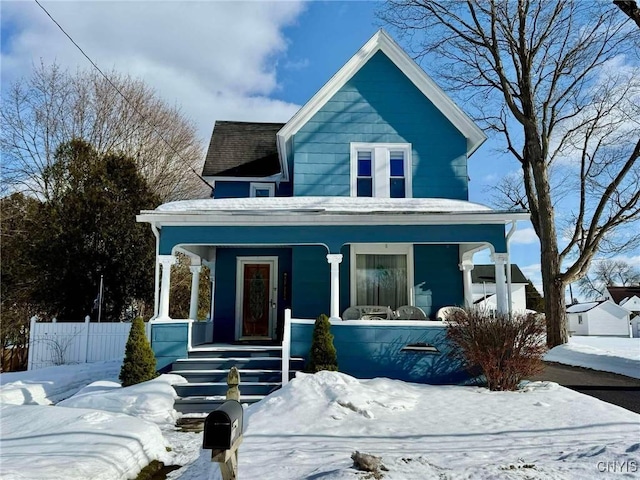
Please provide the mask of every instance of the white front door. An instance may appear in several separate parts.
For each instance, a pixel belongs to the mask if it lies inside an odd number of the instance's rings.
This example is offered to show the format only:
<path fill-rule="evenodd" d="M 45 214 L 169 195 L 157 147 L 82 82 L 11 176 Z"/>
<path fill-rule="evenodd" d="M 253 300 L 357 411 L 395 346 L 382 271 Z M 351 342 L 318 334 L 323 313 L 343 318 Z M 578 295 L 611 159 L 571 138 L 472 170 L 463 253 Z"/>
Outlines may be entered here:
<path fill-rule="evenodd" d="M 274 331 L 277 308 L 277 257 L 237 257 L 236 319 L 236 340 L 251 339 L 271 339 L 275 337 Z"/>

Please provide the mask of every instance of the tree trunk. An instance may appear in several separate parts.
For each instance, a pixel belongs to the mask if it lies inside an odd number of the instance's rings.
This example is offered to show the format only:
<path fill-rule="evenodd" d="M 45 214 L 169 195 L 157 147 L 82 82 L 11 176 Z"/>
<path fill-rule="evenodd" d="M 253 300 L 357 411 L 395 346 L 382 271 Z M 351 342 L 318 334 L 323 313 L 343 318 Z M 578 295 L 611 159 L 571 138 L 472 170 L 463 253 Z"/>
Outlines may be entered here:
<path fill-rule="evenodd" d="M 547 346 L 550 348 L 567 343 L 568 339 L 568 334 L 565 297 L 565 286 L 563 281 L 559 279 L 557 274 L 550 279 L 546 279 L 543 268 L 543 286 L 545 294 L 545 310 L 547 334 Z"/>

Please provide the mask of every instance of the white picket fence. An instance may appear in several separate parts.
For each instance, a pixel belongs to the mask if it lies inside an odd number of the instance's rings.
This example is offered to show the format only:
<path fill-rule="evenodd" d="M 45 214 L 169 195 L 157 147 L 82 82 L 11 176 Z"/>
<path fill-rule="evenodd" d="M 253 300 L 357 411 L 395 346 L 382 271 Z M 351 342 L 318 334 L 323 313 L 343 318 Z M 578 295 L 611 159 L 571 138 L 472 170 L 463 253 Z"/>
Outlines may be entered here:
<path fill-rule="evenodd" d="M 29 342 L 28 361 L 28 370 L 37 369 L 56 365 L 86 363 L 115 359 L 122 359 L 131 324 L 127 323 L 61 322 L 38 322 L 32 318 Z M 148 322 L 145 328 L 149 329 Z"/>

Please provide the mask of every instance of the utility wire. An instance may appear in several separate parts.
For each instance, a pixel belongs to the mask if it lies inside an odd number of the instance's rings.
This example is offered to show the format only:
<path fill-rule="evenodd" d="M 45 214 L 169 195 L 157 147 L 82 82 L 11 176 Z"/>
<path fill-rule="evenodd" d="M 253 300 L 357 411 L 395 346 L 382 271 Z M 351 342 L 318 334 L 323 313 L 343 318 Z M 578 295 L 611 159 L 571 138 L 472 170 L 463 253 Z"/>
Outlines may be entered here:
<path fill-rule="evenodd" d="M 171 143 L 168 142 L 154 124 L 141 112 L 134 105 L 98 66 L 84 51 L 53 17 L 38 0 L 34 0 L 35 2 L 71 42 L 114 89 L 125 101 L 152 129 L 155 134 L 183 161 L 187 164 L 187 162 Z M 196 171 L 192 166 L 188 168 L 213 191 L 214 187 L 199 174 Z"/>

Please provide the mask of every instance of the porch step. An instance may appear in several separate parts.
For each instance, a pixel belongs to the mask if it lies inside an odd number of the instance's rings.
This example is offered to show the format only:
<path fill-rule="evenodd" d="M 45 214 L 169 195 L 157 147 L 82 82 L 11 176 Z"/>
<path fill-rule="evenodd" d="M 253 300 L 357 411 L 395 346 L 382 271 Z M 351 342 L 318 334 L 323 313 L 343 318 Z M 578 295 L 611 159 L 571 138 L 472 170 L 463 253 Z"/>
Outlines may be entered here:
<path fill-rule="evenodd" d="M 210 382 L 196 383 L 176 384 L 174 388 L 180 397 L 198 397 L 225 396 L 228 388 L 226 381 L 224 382 Z M 246 382 L 241 378 L 240 390 L 242 395 L 255 396 L 265 396 L 281 387 L 281 382 Z"/>
<path fill-rule="evenodd" d="M 246 345 L 217 344 L 213 345 L 201 345 L 189 352 L 188 358 L 176 360 L 172 365 L 172 373 L 180 375 L 189 383 L 173 385 L 179 397 L 175 402 L 175 409 L 187 416 L 209 413 L 224 402 L 228 387 L 226 381 L 230 369 L 234 366 L 239 369 L 241 384 L 240 382 L 241 403 L 255 403 L 281 387 L 282 373 L 282 346 L 272 345 Z M 303 358 L 291 358 L 290 363 L 290 378 L 295 377 L 295 372 L 304 368 Z"/>
<path fill-rule="evenodd" d="M 222 369 L 228 371 L 231 367 L 235 366 L 239 369 L 250 370 L 281 369 L 281 357 L 236 357 L 238 356 L 217 358 L 214 356 L 204 358 L 190 358 L 177 360 L 173 365 L 173 369 L 174 373 L 178 373 L 182 370 L 218 370 Z"/>
<path fill-rule="evenodd" d="M 189 358 L 210 358 L 249 357 L 261 357 L 259 358 L 274 357 L 281 358 L 282 350 L 282 346 L 246 346 L 224 345 L 220 346 L 197 347 L 189 352 Z"/>
<path fill-rule="evenodd" d="M 190 397 L 175 399 L 174 408 L 183 414 L 207 414 L 226 401 L 225 395 L 220 396 L 210 396 Z M 251 404 L 259 401 L 263 399 L 265 395 L 241 395 L 241 403 Z"/>
<path fill-rule="evenodd" d="M 178 374 L 185 378 L 190 383 L 225 383 L 230 370 L 217 369 L 215 370 L 180 370 Z M 239 371 L 242 384 L 246 382 L 281 382 L 281 370 L 254 370 L 240 369 Z"/>

